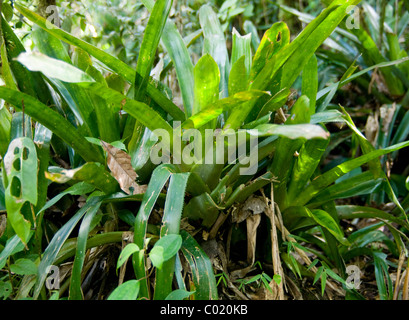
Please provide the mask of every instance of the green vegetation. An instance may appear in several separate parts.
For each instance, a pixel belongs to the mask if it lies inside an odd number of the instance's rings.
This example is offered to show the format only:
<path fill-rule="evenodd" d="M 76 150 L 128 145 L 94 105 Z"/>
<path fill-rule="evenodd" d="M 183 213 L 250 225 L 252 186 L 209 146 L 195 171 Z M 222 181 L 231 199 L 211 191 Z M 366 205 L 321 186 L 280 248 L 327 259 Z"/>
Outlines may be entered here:
<path fill-rule="evenodd" d="M 0 118 L 0 299 L 140 300 L 295 299 L 357 299 L 408 300 L 409 184 L 409 79 L 408 2 L 344 0 L 324 1 L 191 1 L 143 0 L 139 3 L 123 1 L 88 1 L 58 2 L 39 1 L 39 6 L 23 1 L 1 1 L 0 53 L 1 57 Z"/>

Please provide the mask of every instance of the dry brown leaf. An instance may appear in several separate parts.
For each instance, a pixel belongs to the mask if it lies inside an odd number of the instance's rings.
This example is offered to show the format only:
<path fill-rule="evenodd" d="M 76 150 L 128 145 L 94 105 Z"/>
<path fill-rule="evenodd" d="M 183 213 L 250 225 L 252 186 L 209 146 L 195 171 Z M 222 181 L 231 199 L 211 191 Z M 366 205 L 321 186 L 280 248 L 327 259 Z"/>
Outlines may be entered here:
<path fill-rule="evenodd" d="M 145 185 L 138 185 L 136 182 L 137 175 L 132 167 L 131 162 L 131 157 L 124 151 L 113 146 L 108 143 L 101 141 L 104 149 L 107 153 L 107 164 L 112 174 L 119 184 L 121 189 L 128 194 L 136 194 L 145 193 L 147 186 Z"/>

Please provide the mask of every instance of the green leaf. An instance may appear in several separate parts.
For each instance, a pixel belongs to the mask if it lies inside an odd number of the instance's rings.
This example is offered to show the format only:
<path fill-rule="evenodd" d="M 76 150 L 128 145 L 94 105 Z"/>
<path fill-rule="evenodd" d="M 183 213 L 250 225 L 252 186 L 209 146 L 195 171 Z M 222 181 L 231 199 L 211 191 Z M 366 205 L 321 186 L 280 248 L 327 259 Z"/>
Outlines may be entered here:
<path fill-rule="evenodd" d="M 150 74 L 156 54 L 156 53 L 162 33 L 172 5 L 172 1 L 164 0 L 157 0 L 154 6 L 146 27 L 138 58 L 136 72 L 141 76 L 141 80 L 138 75 L 135 79 L 135 100 L 142 101 L 144 97 Z"/>
<path fill-rule="evenodd" d="M 195 300 L 218 300 L 218 294 L 215 277 L 213 272 L 212 263 L 206 254 L 196 241 L 190 234 L 183 230 L 182 229 L 181 234 L 183 241 L 181 250 L 191 269 L 195 292 L 193 296 Z"/>
<path fill-rule="evenodd" d="M 21 241 L 17 234 L 8 239 L 3 250 L 1 251 L 0 256 L 0 269 L 3 269 L 7 262 L 7 259 L 12 255 L 23 250 L 24 250 L 24 245 Z M 30 236 L 30 238 L 33 233 L 32 231 Z"/>
<path fill-rule="evenodd" d="M 223 98 L 228 97 L 228 78 L 230 70 L 229 59 L 225 39 L 218 17 L 209 5 L 205 4 L 199 10 L 199 18 L 201 27 L 203 31 L 204 37 L 203 54 L 210 54 L 216 62 L 220 71 L 220 91 Z"/>
<path fill-rule="evenodd" d="M 352 220 L 356 218 L 369 218 L 387 221 L 391 221 L 396 223 L 408 229 L 409 229 L 409 224 L 404 219 L 396 217 L 393 215 L 385 211 L 370 207 L 359 206 L 353 205 L 344 205 L 340 206 L 335 206 L 340 219 L 348 219 Z"/>
<path fill-rule="evenodd" d="M 184 203 L 186 186 L 191 173 L 173 173 L 170 179 L 162 221 L 162 226 L 160 231 L 161 239 L 169 235 L 176 235 L 179 237 L 181 219 Z M 161 300 L 168 296 L 172 289 L 172 281 L 174 276 L 175 266 L 175 259 L 172 257 L 163 263 L 162 267 L 156 271 L 154 299 L 157 300 Z"/>
<path fill-rule="evenodd" d="M 43 72 L 45 76 L 56 79 L 66 82 L 72 83 L 83 82 L 95 82 L 89 75 L 84 72 L 82 72 L 75 67 L 60 60 L 49 57 L 41 53 L 34 52 L 32 53 L 22 53 L 17 57 L 17 61 L 26 66 L 29 70 L 34 72 L 39 71 Z"/>
<path fill-rule="evenodd" d="M 14 139 L 10 144 L 4 159 L 4 165 L 5 171 L 4 173 L 7 177 L 8 185 L 5 186 L 5 202 L 7 213 L 7 218 L 16 233 L 25 245 L 29 238 L 32 223 L 30 222 L 29 217 L 25 217 L 22 211 L 23 205 L 28 201 L 33 205 L 37 205 L 37 172 L 38 166 L 36 148 L 33 141 L 28 137 Z"/>
<path fill-rule="evenodd" d="M 86 249 L 87 241 L 91 225 L 95 215 L 98 211 L 100 205 L 96 205 L 87 211 L 81 223 L 78 233 L 76 251 L 71 277 L 69 292 L 69 300 L 83 300 L 83 295 L 81 287 L 81 278 L 83 266 L 86 254 Z"/>
<path fill-rule="evenodd" d="M 204 56 L 200 58 L 196 65 L 194 69 L 194 106 L 192 114 L 194 115 L 198 113 L 206 107 L 217 101 L 219 97 L 219 93 L 220 73 L 218 66 L 214 60 L 209 54 L 205 54 Z"/>
<path fill-rule="evenodd" d="M 232 66 L 229 76 L 228 86 L 229 96 L 233 96 L 235 94 L 246 90 L 248 86 L 248 76 L 245 63 L 245 56 L 243 56 L 237 60 Z"/>
<path fill-rule="evenodd" d="M 304 67 L 302 77 L 302 94 L 308 97 L 310 104 L 308 109 L 309 111 L 309 115 L 311 116 L 315 114 L 316 102 L 316 98 L 318 90 L 318 77 L 319 73 L 318 72 L 317 59 L 315 55 L 313 55 Z"/>
<path fill-rule="evenodd" d="M 165 25 L 162 35 L 162 41 L 175 67 L 176 72 L 183 101 L 186 118 L 192 115 L 194 97 L 193 96 L 194 89 L 193 74 L 193 65 L 189 56 L 189 53 L 185 44 L 175 24 L 172 20 L 168 20 Z M 155 2 L 151 0 L 144 0 L 142 1 L 149 11 L 152 11 Z"/>
<path fill-rule="evenodd" d="M 75 150 L 82 157 L 87 161 L 92 161 L 103 162 L 102 152 L 100 152 L 81 135 L 75 127 L 74 127 L 62 116 L 36 99 L 26 94 L 4 87 L 0 87 L 0 98 L 15 106 L 18 110 L 22 110 L 22 102 L 24 102 L 25 109 L 25 113 L 30 116 L 33 120 L 42 124 L 63 140 Z"/>
<path fill-rule="evenodd" d="M 292 125 L 298 124 L 309 123 L 310 121 L 310 102 L 309 98 L 305 95 L 302 95 L 296 102 L 292 108 L 291 107 L 291 112 L 290 116 L 285 123 L 285 124 L 289 125 L 294 124 Z"/>
<path fill-rule="evenodd" d="M 249 134 L 260 137 L 265 137 L 269 136 L 274 135 L 285 137 L 291 139 L 301 139 L 305 140 L 316 139 L 328 139 L 329 134 L 319 126 L 307 124 L 287 125 L 263 124 L 265 125 L 260 125 L 248 131 Z"/>
<path fill-rule="evenodd" d="M 116 288 L 110 295 L 107 299 L 108 300 L 136 300 L 138 296 L 140 288 L 140 282 L 137 280 L 130 280 L 125 282 Z"/>
<path fill-rule="evenodd" d="M 182 129 L 199 128 L 221 115 L 224 111 L 228 111 L 234 108 L 236 109 L 240 109 L 243 103 L 249 101 L 253 101 L 261 96 L 266 94 L 266 92 L 251 90 L 237 93 L 232 96 L 220 100 L 208 106 L 182 123 Z"/>
<path fill-rule="evenodd" d="M 90 210 L 98 210 L 101 203 L 102 199 L 101 197 L 91 197 L 88 201 L 66 224 L 57 231 L 45 250 L 41 261 L 38 267 L 37 278 L 36 284 L 34 289 L 33 298 L 37 299 L 39 295 L 43 285 L 46 279 L 47 275 L 48 268 L 53 264 L 57 256 L 63 245 L 81 218 Z"/>
<path fill-rule="evenodd" d="M 129 243 L 121 252 L 121 253 L 118 259 L 117 266 L 116 268 L 119 269 L 127 260 L 131 255 L 141 250 L 140 249 L 135 243 Z"/>
<path fill-rule="evenodd" d="M 180 248 L 182 243 L 182 239 L 180 235 L 174 234 L 169 234 L 162 237 L 157 241 L 152 249 L 149 254 L 151 260 L 153 265 L 158 268 L 161 269 L 164 262 L 165 262 L 174 256 L 178 252 Z"/>
<path fill-rule="evenodd" d="M 278 110 L 279 108 L 283 107 L 287 100 L 291 92 L 290 89 L 286 88 L 281 90 L 277 93 L 269 100 L 264 105 L 259 112 L 257 118 L 258 119 L 266 115 L 270 112 L 274 112 Z"/>
<path fill-rule="evenodd" d="M 99 60 L 115 72 L 122 76 L 131 83 L 134 83 L 136 76 L 136 71 L 120 60 L 88 43 L 73 36 L 61 29 L 54 26 L 52 28 L 48 28 L 48 24 L 46 20 L 37 14 L 16 3 L 15 6 L 18 11 L 31 21 L 35 23 L 44 30 L 59 39 L 71 45 L 81 48 L 89 54 Z M 148 83 L 147 88 L 147 94 L 162 108 L 170 114 L 176 119 L 181 120 L 185 119 L 184 113 L 174 104 L 167 98 L 152 84 Z"/>
<path fill-rule="evenodd" d="M 22 258 L 17 260 L 14 264 L 10 265 L 10 271 L 19 275 L 29 275 L 36 274 L 37 272 L 37 266 L 34 262 L 30 260 L 25 258 Z"/>
<path fill-rule="evenodd" d="M 4 159 L 4 156 L 7 151 L 8 146 L 10 142 L 11 123 L 12 117 L 12 116 L 8 109 L 5 107 L 4 102 L 0 102 L 0 154 Z"/>
<path fill-rule="evenodd" d="M 409 142 L 404 142 L 385 148 L 386 149 L 372 151 L 366 154 L 354 159 L 347 161 L 324 173 L 315 178 L 312 182 L 295 200 L 293 204 L 295 206 L 299 205 L 303 205 L 313 198 L 316 194 L 347 173 L 360 166 L 368 162 L 381 156 L 392 152 L 409 146 Z"/>
<path fill-rule="evenodd" d="M 341 228 L 340 227 L 337 222 L 333 219 L 331 215 L 325 211 L 317 209 L 315 210 L 311 210 L 311 211 L 307 209 L 308 215 L 312 218 L 320 225 L 328 230 L 338 241 L 344 245 L 349 246 L 349 243 L 345 238 Z"/>
<path fill-rule="evenodd" d="M 287 198 L 288 204 L 291 204 L 293 201 L 307 184 L 316 169 L 321 161 L 321 157 L 322 157 L 329 143 L 329 140 L 322 140 L 316 139 L 307 141 L 301 148 L 298 156 L 295 162 L 288 190 Z"/>
<path fill-rule="evenodd" d="M 159 196 L 161 191 L 175 169 L 170 165 L 160 165 L 153 171 L 150 182 L 144 196 L 138 212 L 135 219 L 134 232 L 134 242 L 142 251 L 145 247 L 148 219 Z M 141 297 L 149 298 L 149 293 L 147 285 L 145 263 L 146 265 L 145 256 L 138 254 L 133 256 L 133 265 L 137 279 L 141 279 Z"/>
<path fill-rule="evenodd" d="M 271 60 L 275 54 L 276 54 L 290 42 L 290 32 L 287 25 L 283 22 L 278 22 L 273 24 L 271 28 L 270 28 L 265 32 L 256 52 L 253 59 L 253 63 L 250 75 L 250 81 L 252 82 L 257 76 L 262 69 L 263 69 L 267 62 Z"/>
<path fill-rule="evenodd" d="M 245 76 L 246 77 L 242 79 L 247 79 L 250 73 L 252 61 L 251 50 L 251 34 L 249 34 L 242 36 L 239 33 L 235 28 L 233 28 L 232 37 L 232 46 L 231 65 L 233 65 L 240 59 L 244 56 Z M 229 95 L 231 94 L 229 91 Z"/>
<path fill-rule="evenodd" d="M 48 179 L 54 182 L 61 183 L 65 183 L 71 180 L 78 181 L 83 181 L 88 183 L 92 185 L 101 190 L 107 194 L 113 193 L 118 190 L 119 185 L 115 179 L 105 168 L 102 164 L 98 163 L 89 162 L 78 168 L 74 169 L 63 169 L 59 167 L 50 167 L 49 171 L 46 175 Z"/>
<path fill-rule="evenodd" d="M 39 215 L 47 209 L 54 205 L 62 198 L 66 195 L 68 194 L 73 195 L 83 195 L 92 192 L 95 188 L 96 187 L 92 185 L 85 182 L 79 182 L 68 188 L 51 199 L 35 214 Z"/>
<path fill-rule="evenodd" d="M 376 191 L 381 185 L 385 180 L 381 178 L 375 179 L 372 173 L 369 171 L 363 173 L 344 180 L 329 187 L 320 192 L 311 202 L 311 206 L 316 206 L 319 204 L 324 203 L 331 200 L 348 198 L 364 194 L 370 194 Z"/>
<path fill-rule="evenodd" d="M 179 300 L 184 300 L 189 297 L 196 292 L 194 291 L 187 291 L 182 289 L 178 289 L 173 291 L 164 299 L 167 300 L 176 300 L 181 301 Z"/>

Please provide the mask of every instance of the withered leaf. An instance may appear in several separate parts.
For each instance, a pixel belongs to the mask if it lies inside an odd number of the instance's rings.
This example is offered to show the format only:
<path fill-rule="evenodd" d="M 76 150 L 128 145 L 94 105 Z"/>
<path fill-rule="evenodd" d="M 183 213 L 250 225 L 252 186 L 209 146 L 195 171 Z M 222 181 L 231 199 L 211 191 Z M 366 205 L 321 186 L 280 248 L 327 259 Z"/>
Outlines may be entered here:
<path fill-rule="evenodd" d="M 147 186 L 145 185 L 138 185 L 136 182 L 137 174 L 132 167 L 131 162 L 131 157 L 126 152 L 115 147 L 103 141 L 101 141 L 104 149 L 107 153 L 107 164 L 112 174 L 119 184 L 121 189 L 128 194 L 136 194 L 145 193 Z"/>

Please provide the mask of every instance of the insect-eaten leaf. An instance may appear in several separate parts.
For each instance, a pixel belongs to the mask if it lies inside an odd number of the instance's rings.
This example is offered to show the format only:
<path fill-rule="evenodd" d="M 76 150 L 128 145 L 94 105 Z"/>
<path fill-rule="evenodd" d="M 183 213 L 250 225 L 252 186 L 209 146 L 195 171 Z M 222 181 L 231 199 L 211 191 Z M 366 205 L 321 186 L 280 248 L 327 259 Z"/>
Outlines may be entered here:
<path fill-rule="evenodd" d="M 33 141 L 29 137 L 15 138 L 10 144 L 3 161 L 4 168 L 5 194 L 5 205 L 7 212 L 7 219 L 10 224 L 23 243 L 26 244 L 29 238 L 32 223 L 28 220 L 27 212 L 23 210 L 24 205 L 29 202 L 35 206 L 37 202 L 37 170 L 38 166 L 36 149 Z"/>
<path fill-rule="evenodd" d="M 107 164 L 112 174 L 119 184 L 121 189 L 128 194 L 140 194 L 145 192 L 147 187 L 146 185 L 138 185 L 136 181 L 137 174 L 133 168 L 131 162 L 131 158 L 129 154 L 122 150 L 115 147 L 108 143 L 101 141 L 103 149 L 107 152 Z"/>

